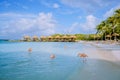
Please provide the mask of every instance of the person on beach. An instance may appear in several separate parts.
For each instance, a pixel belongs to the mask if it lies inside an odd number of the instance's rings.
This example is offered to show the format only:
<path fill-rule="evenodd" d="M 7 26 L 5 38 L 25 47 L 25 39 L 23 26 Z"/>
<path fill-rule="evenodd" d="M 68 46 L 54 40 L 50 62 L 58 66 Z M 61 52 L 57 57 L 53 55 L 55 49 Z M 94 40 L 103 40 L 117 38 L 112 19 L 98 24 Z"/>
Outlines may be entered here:
<path fill-rule="evenodd" d="M 53 55 L 52 53 L 50 56 L 51 59 L 54 59 L 55 57 L 54 53 Z"/>

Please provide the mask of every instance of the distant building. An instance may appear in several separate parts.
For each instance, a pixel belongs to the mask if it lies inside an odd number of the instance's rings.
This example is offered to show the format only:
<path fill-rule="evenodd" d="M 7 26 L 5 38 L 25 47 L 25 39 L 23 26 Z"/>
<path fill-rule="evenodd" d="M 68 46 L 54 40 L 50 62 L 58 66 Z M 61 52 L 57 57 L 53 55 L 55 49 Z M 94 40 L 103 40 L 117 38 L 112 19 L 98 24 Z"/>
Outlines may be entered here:
<path fill-rule="evenodd" d="M 41 36 L 40 40 L 46 42 L 44 41 L 53 42 L 75 42 L 76 40 L 76 36 L 68 36 L 64 35 L 66 36 L 54 36 L 56 37 L 51 36 L 45 37 L 46 36 Z"/>
<path fill-rule="evenodd" d="M 30 36 L 24 36 L 24 40 L 22 41 L 31 41 L 31 40 Z"/>

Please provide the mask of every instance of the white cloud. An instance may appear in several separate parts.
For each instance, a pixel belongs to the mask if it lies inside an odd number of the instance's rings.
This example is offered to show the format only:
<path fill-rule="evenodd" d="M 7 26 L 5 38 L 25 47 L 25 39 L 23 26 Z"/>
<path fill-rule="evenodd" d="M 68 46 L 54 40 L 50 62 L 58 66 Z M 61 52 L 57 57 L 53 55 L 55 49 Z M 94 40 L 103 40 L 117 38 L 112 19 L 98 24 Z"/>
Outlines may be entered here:
<path fill-rule="evenodd" d="M 8 13 L 0 13 L 0 18 L 5 18 L 3 19 L 8 18 L 15 19 L 15 18 L 19 19 L 17 18 L 34 18 L 38 15 L 30 14 L 21 14 L 10 12 Z"/>
<path fill-rule="evenodd" d="M 96 17 L 92 15 L 88 15 L 87 17 L 86 15 L 86 22 L 82 24 L 80 24 L 82 28 L 86 31 L 94 31 L 96 27 L 96 26 L 99 22 L 98 18 L 96 18 Z"/>
<path fill-rule="evenodd" d="M 77 29 L 78 26 L 79 28 L 80 24 L 78 22 L 74 22 L 68 30 L 69 34 L 70 33 L 74 30 Z"/>
<path fill-rule="evenodd" d="M 54 3 L 49 0 L 48 1 L 44 0 L 39 1 L 41 2 L 41 4 L 50 8 L 55 8 L 56 9 L 60 7 L 61 6 L 57 3 Z"/>
<path fill-rule="evenodd" d="M 53 8 L 59 8 L 60 6 L 56 3 L 54 3 L 53 6 Z"/>
<path fill-rule="evenodd" d="M 0 34 L 3 35 L 13 36 L 17 34 L 18 34 L 18 36 L 20 35 L 21 36 L 25 34 L 28 35 L 26 34 L 30 35 L 28 34 L 33 35 L 39 35 L 37 36 L 42 35 L 47 35 L 52 34 L 56 31 L 54 30 L 56 25 L 56 21 L 53 17 L 52 13 L 39 13 L 39 15 L 34 15 L 34 17 L 30 18 L 32 17 L 26 17 L 27 14 L 25 15 L 13 13 L 17 15 L 12 16 L 14 17 L 17 16 L 17 17 L 15 20 L 14 18 L 10 20 L 6 21 L 7 19 L 0 24 L 0 31 L 1 29 Z M 0 18 L 2 17 L 3 19 L 3 16 L 1 15 L 4 15 L 4 18 L 9 18 L 7 17 L 13 14 L 4 13 L 6 14 L 1 14 L 0 13 Z"/>
<path fill-rule="evenodd" d="M 86 21 L 84 23 L 76 22 L 72 24 L 68 31 L 71 32 L 74 30 L 79 30 L 79 32 L 84 33 L 91 33 L 92 31 L 92 33 L 96 32 L 95 27 L 96 29 L 96 25 L 99 23 L 99 19 L 92 15 L 88 15 L 87 17 L 86 15 Z"/>
<path fill-rule="evenodd" d="M 104 0 L 61 0 L 62 3 L 68 6 L 75 8 L 80 8 L 85 10 L 89 12 L 93 12 L 92 11 L 102 7 L 104 7 L 112 4 L 116 2 L 113 0 L 114 1 Z"/>
<path fill-rule="evenodd" d="M 117 6 L 113 8 L 112 8 L 103 15 L 103 19 L 104 17 L 105 19 L 113 15 L 115 10 L 118 9 L 120 9 L 120 5 Z"/>

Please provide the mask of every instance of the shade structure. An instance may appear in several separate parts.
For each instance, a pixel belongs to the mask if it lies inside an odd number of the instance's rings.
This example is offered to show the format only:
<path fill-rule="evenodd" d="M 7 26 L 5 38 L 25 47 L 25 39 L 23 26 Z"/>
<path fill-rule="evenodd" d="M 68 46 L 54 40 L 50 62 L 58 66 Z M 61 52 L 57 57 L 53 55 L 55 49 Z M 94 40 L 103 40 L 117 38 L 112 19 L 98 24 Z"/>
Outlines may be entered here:
<path fill-rule="evenodd" d="M 39 41 L 39 40 L 38 36 L 33 36 L 33 41 Z"/>
<path fill-rule="evenodd" d="M 48 38 L 47 41 L 52 41 L 53 39 L 53 37 L 51 36 L 46 37 Z"/>
<path fill-rule="evenodd" d="M 24 41 L 31 41 L 31 40 L 30 36 L 24 36 Z"/>
<path fill-rule="evenodd" d="M 111 35 L 113 36 L 119 36 L 119 34 L 118 33 L 114 33 L 114 34 Z"/>
<path fill-rule="evenodd" d="M 45 36 L 41 36 L 40 39 L 42 41 L 46 41 L 46 37 Z"/>
<path fill-rule="evenodd" d="M 112 36 L 110 35 L 106 35 L 106 37 L 110 38 Z"/>

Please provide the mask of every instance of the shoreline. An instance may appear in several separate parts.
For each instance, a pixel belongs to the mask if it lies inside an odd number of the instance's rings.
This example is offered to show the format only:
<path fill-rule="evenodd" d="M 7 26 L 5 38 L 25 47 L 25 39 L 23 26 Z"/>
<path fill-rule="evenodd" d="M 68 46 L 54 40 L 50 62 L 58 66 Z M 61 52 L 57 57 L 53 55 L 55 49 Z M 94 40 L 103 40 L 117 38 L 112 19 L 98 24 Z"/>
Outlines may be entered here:
<path fill-rule="evenodd" d="M 93 59 L 98 59 L 105 60 L 109 61 L 114 62 L 120 65 L 120 48 L 119 50 L 120 47 L 117 49 L 116 50 L 115 46 L 120 46 L 117 44 L 112 43 L 112 44 L 107 43 L 106 45 L 106 43 L 104 44 L 100 42 L 99 43 L 92 41 L 87 41 L 89 42 L 83 41 L 81 42 L 87 44 L 88 44 L 94 47 L 94 48 L 87 51 L 87 53 L 91 53 L 86 55 L 88 55 L 88 58 Z M 109 49 L 110 47 L 110 51 Z"/>

